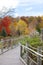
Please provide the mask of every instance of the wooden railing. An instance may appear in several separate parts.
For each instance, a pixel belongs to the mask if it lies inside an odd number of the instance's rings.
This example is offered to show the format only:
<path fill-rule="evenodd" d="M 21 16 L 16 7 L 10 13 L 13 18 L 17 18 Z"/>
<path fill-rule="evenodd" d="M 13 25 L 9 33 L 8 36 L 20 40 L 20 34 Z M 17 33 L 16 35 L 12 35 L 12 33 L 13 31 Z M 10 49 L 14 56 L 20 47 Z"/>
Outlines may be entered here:
<path fill-rule="evenodd" d="M 37 50 L 38 51 L 34 51 L 37 49 L 35 47 L 35 50 L 32 49 L 29 44 L 26 43 L 26 46 L 23 45 L 22 46 L 20 42 L 20 58 L 23 62 L 25 65 L 43 65 L 43 54 L 42 50 L 43 52 L 42 47 L 38 47 Z"/>
<path fill-rule="evenodd" d="M 14 38 L 16 37 L 12 38 L 9 38 L 0 40 L 0 54 L 2 54 L 10 49 L 14 48 L 15 46 L 16 45 L 17 45 L 19 40 L 22 39 L 28 35 L 24 36 L 26 35 L 22 36 L 21 36 Z"/>
<path fill-rule="evenodd" d="M 1 40 L 0 43 L 0 54 L 2 54 L 10 49 L 13 49 L 14 44 L 14 40 L 12 39 L 9 39 L 5 40 Z"/>

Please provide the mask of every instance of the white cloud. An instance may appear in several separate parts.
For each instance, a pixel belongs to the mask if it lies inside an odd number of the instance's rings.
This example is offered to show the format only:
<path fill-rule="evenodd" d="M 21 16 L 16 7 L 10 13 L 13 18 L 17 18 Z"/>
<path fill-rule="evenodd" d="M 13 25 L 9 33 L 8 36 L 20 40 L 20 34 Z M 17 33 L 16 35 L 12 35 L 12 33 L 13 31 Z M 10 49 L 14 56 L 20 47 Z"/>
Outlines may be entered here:
<path fill-rule="evenodd" d="M 19 0 L 0 0 L 0 11 L 2 8 L 3 7 L 9 8 L 12 7 L 16 8 L 18 6 L 19 2 Z"/>
<path fill-rule="evenodd" d="M 30 7 L 26 9 L 26 11 L 30 11 L 34 8 Z"/>
<path fill-rule="evenodd" d="M 42 3 L 43 1 L 43 0 L 22 0 L 19 2 L 24 3 Z"/>
<path fill-rule="evenodd" d="M 32 5 L 39 4 L 43 4 L 43 0 L 21 0 L 20 2 L 20 6 L 25 6 Z"/>
<path fill-rule="evenodd" d="M 27 11 L 26 15 L 31 16 L 42 16 L 43 14 L 43 12 L 39 12 L 32 11 L 28 12 Z"/>

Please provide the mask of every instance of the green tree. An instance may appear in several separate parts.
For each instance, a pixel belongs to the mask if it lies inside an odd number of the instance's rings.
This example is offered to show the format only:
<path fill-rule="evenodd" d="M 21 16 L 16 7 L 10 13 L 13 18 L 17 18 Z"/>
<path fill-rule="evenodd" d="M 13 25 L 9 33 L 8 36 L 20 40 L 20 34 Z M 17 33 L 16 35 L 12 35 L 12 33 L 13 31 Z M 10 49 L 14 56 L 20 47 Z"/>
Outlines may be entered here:
<path fill-rule="evenodd" d="M 41 31 L 40 26 L 41 21 L 41 17 L 39 15 L 37 18 L 36 16 L 37 22 L 36 29 L 39 33 L 40 35 Z"/>
<path fill-rule="evenodd" d="M 4 28 L 3 27 L 1 34 L 1 36 L 6 37 L 7 35 L 7 34 Z"/>
<path fill-rule="evenodd" d="M 39 33 L 40 35 L 41 31 L 41 30 L 39 26 L 37 24 L 36 29 Z"/>

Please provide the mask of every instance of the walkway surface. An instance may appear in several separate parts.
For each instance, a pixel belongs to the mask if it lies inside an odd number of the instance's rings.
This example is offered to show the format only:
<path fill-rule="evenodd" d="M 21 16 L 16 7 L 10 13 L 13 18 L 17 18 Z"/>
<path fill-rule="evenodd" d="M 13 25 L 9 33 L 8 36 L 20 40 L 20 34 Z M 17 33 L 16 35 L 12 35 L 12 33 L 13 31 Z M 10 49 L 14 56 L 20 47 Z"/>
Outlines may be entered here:
<path fill-rule="evenodd" d="M 24 65 L 21 61 L 19 57 L 20 57 L 20 47 L 19 46 L 15 48 L 8 51 L 1 55 L 0 56 L 0 65 Z"/>

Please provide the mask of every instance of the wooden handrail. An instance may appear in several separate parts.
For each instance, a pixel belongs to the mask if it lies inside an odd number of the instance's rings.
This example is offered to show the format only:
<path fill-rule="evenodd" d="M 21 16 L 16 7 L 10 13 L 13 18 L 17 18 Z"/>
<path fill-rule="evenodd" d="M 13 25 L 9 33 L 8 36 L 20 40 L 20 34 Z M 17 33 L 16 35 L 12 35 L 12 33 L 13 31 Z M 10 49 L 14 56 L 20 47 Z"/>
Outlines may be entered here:
<path fill-rule="evenodd" d="M 32 49 L 27 47 L 28 46 L 20 45 L 23 47 L 32 52 L 41 57 L 43 57 L 43 55 L 33 50 Z"/>

